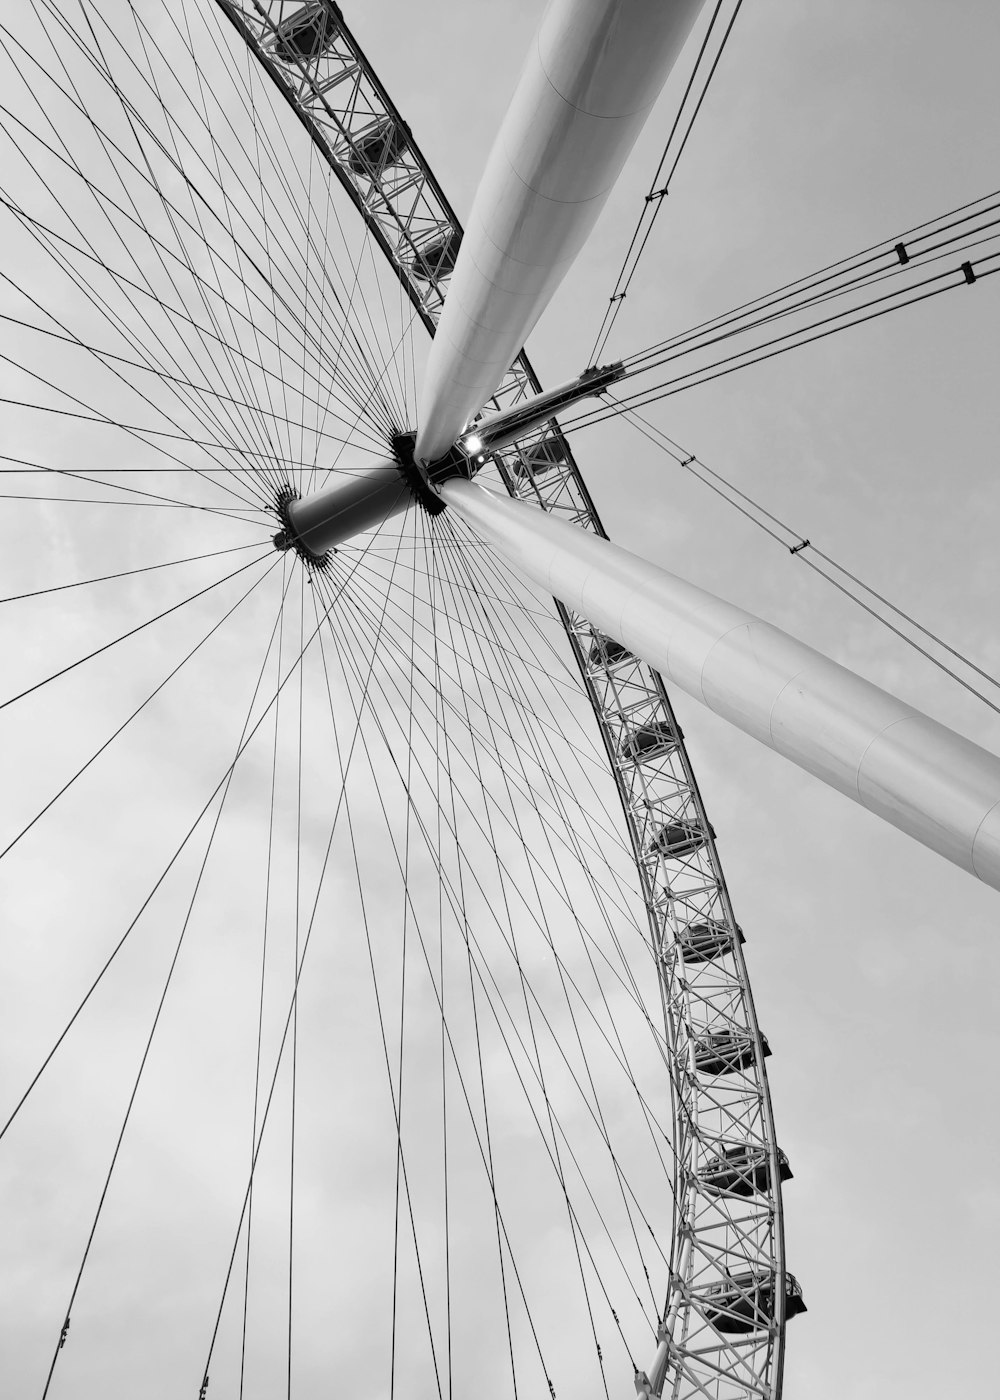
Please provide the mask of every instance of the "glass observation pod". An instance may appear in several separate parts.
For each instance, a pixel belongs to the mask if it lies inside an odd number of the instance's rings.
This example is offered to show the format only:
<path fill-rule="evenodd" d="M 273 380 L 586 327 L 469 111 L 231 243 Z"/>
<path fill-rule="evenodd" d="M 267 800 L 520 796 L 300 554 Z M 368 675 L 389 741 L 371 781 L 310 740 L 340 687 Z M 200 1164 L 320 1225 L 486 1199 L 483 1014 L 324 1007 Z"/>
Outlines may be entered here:
<path fill-rule="evenodd" d="M 679 730 L 675 730 L 668 721 L 663 719 L 650 722 L 631 731 L 622 743 L 619 754 L 623 759 L 633 762 L 642 762 L 666 755 L 674 750 L 683 736 Z"/>
<path fill-rule="evenodd" d="M 709 825 L 705 827 L 696 819 L 682 822 L 668 823 L 658 828 L 650 839 L 648 849 L 649 853 L 670 857 L 678 857 L 688 855 L 700 849 L 710 837 L 715 835 L 714 829 Z"/>
<path fill-rule="evenodd" d="M 355 138 L 354 143 L 344 156 L 347 166 L 357 175 L 368 175 L 372 170 L 381 171 L 398 163 L 407 145 L 407 136 L 402 127 L 389 116 L 382 118 Z"/>
<path fill-rule="evenodd" d="M 708 1288 L 701 1296 L 702 1307 L 709 1321 L 720 1333 L 747 1333 L 767 1329 L 774 1322 L 775 1284 L 775 1273 L 769 1270 L 751 1270 L 731 1275 Z M 800 1286 L 792 1274 L 785 1274 L 785 1316 L 789 1319 L 807 1311 Z"/>
<path fill-rule="evenodd" d="M 303 61 L 316 58 L 333 43 L 338 27 L 334 16 L 323 3 L 305 5 L 281 22 L 277 27 L 273 45 L 275 56 L 287 62 Z"/>
<path fill-rule="evenodd" d="M 409 268 L 412 273 L 423 280 L 434 280 L 451 275 L 454 270 L 461 243 L 461 235 L 457 230 L 450 229 L 436 235 L 417 250 L 416 254 L 409 260 Z"/>
<path fill-rule="evenodd" d="M 750 1034 L 724 1030 L 699 1035 L 694 1042 L 694 1055 L 695 1067 L 699 1073 L 720 1076 L 744 1070 L 754 1063 L 755 1056 L 753 1040 Z M 762 1035 L 761 1040 L 764 1059 L 771 1055 L 767 1039 Z"/>
<path fill-rule="evenodd" d="M 605 636 L 595 635 L 589 656 L 590 665 L 606 668 L 612 667 L 627 659 L 632 660 L 631 653 L 617 641 Z"/>
<path fill-rule="evenodd" d="M 548 437 L 541 441 L 523 448 L 511 463 L 515 474 L 523 479 L 533 476 L 541 476 L 556 467 L 565 467 L 569 461 L 566 445 L 556 437 Z"/>
<path fill-rule="evenodd" d="M 712 921 L 694 923 L 682 929 L 677 939 L 685 963 L 696 964 L 711 961 L 732 951 L 734 945 L 733 930 L 726 924 Z M 737 925 L 735 929 L 736 941 L 742 945 L 745 941 L 742 929 Z"/>
<path fill-rule="evenodd" d="M 700 1183 L 714 1190 L 744 1197 L 767 1191 L 771 1184 L 770 1157 L 766 1145 L 745 1143 L 722 1147 L 719 1153 L 709 1158 L 703 1165 L 699 1173 Z M 778 1176 L 781 1183 L 792 1179 L 793 1174 L 785 1154 L 779 1148 L 777 1152 Z"/>

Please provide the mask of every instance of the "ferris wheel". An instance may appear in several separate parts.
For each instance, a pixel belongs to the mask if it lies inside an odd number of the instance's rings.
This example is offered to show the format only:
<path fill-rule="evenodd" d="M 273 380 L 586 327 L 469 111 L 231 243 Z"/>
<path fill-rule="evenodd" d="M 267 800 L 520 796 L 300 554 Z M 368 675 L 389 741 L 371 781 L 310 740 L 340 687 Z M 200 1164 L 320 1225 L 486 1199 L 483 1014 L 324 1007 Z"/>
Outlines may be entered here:
<path fill-rule="evenodd" d="M 19 974 L 46 996 L 10 1007 L 11 1082 L 0 1150 L 8 1153 L 20 1317 L 13 1373 L 16 1394 L 310 1394 L 356 1385 L 379 1394 L 625 1394 L 726 1399 L 781 1395 L 786 1325 L 806 1308 L 785 1254 L 782 1186 L 793 1174 L 776 1129 L 740 925 L 672 698 L 680 688 L 990 884 L 1000 883 L 1000 763 L 986 752 L 778 630 L 609 543 L 575 454 L 598 424 L 614 420 L 659 433 L 643 414 L 693 345 L 695 382 L 728 369 L 715 344 L 756 333 L 746 363 L 807 341 L 848 292 L 847 325 L 878 299 L 918 299 L 925 262 L 937 291 L 981 283 L 996 267 L 994 200 L 973 204 L 715 322 L 620 361 L 580 354 L 575 376 L 546 391 L 522 347 L 596 218 L 659 89 L 676 64 L 697 110 L 740 7 L 560 0 L 546 12 L 465 228 L 342 10 L 329 0 L 223 0 L 110 7 L 42 0 L 2 30 L 15 95 L 2 122 L 12 155 L 1 194 L 11 245 L 5 280 L 5 478 L 21 509 L 8 546 L 23 581 L 6 599 L 11 792 L 0 870 L 12 925 L 31 934 Z M 650 189 L 595 349 L 606 345 L 667 189 Z"/>

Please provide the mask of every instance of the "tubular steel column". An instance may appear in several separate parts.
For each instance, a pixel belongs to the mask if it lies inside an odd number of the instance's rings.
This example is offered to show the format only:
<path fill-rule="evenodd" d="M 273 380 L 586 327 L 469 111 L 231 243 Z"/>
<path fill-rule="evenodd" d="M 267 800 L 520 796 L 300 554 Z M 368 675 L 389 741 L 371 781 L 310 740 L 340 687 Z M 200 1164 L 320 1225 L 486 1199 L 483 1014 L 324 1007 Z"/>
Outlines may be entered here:
<path fill-rule="evenodd" d="M 428 463 L 442 456 L 494 391 L 590 233 L 656 97 L 681 50 L 703 0 L 554 0 L 545 14 L 481 180 L 430 355 L 420 405 L 416 458 Z"/>
<path fill-rule="evenodd" d="M 1000 889 L 1000 759 L 771 625 L 620 548 L 458 478 L 442 485 L 441 497 L 502 552 L 514 567 L 644 660 L 668 680 L 752 736 L 993 887 Z"/>

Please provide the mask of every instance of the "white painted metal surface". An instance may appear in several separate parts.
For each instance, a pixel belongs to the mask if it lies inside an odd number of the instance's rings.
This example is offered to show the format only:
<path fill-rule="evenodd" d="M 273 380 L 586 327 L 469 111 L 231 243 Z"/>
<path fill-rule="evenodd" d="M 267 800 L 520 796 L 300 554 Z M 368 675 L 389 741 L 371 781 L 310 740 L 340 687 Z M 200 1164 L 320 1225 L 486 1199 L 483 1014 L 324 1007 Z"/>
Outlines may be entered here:
<path fill-rule="evenodd" d="M 677 686 L 754 737 L 995 888 L 1000 889 L 1000 759 L 773 626 L 621 548 L 519 502 L 499 497 L 472 482 L 454 479 L 441 486 L 441 497 L 520 571 L 660 672 L 668 683 Z"/>
<path fill-rule="evenodd" d="M 412 500 L 411 492 L 394 460 L 387 460 L 364 468 L 355 476 L 338 475 L 333 485 L 289 503 L 287 513 L 295 541 L 316 557 L 368 529 L 379 526 L 391 517 L 405 510 Z"/>
<path fill-rule="evenodd" d="M 427 463 L 443 455 L 495 389 L 590 232 L 657 95 L 685 41 L 703 0 L 553 0 L 541 23 L 479 187 L 431 351 L 420 404 L 416 458 Z"/>

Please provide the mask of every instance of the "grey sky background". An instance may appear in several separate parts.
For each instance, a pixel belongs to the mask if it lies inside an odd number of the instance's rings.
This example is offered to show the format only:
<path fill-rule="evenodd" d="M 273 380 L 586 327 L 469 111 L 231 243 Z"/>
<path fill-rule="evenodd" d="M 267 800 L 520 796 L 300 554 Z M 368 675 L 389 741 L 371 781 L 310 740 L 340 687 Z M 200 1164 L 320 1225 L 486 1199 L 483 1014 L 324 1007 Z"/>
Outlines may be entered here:
<path fill-rule="evenodd" d="M 996 896 L 680 697 L 677 704 L 744 932 L 757 1011 L 774 1053 L 768 1063 L 779 1138 L 796 1174 L 786 1191 L 787 1253 L 810 1309 L 789 1328 L 786 1395 L 814 1399 L 992 1394 L 996 1381 L 989 1322 L 1000 1230 L 996 1096 L 998 944 Z M 844 5 L 747 0 L 605 357 L 623 355 L 996 187 L 998 14 L 989 3 Z M 998 280 L 991 279 L 674 398 L 648 412 L 667 433 L 994 674 L 998 672 Z M 92 1339 L 82 1367 L 57 1395 L 181 1393 L 170 1335 L 204 1328 L 230 1226 L 232 1185 L 246 1154 L 236 1129 L 212 1136 L 234 1103 L 232 1086 L 253 1033 L 253 970 L 240 955 L 258 906 L 262 831 L 248 815 L 268 779 L 268 754 L 256 755 L 216 879 L 207 884 L 205 961 L 188 994 L 123 1163 L 122 1238 L 147 1240 L 153 1275 L 130 1283 L 123 1243 L 95 1257 L 96 1279 L 73 1325 Z M 147 881 L 153 848 L 164 848 L 232 740 L 274 618 L 273 597 L 249 603 L 250 621 L 220 638 L 211 679 L 193 670 L 172 710 L 128 742 L 96 789 L 73 798 L 46 843 L 27 849 L 4 884 L 3 1083 L 6 1104 Z M 610 534 L 619 542 L 782 626 L 996 751 L 1000 721 L 619 422 L 579 434 L 576 455 Z M 17 1356 L 10 1395 L 36 1394 L 37 1359 L 23 1362 L 23 1337 L 52 1338 L 129 1071 L 120 1045 L 137 1046 L 169 943 L 150 936 L 81 1038 L 16 1151 L 0 1159 L 14 1265 L 5 1278 L 1 1356 Z M 342 1264 L 388 1243 L 374 1206 L 389 1166 L 363 1132 L 348 1166 L 338 1154 L 339 1125 L 365 1119 L 378 1067 L 370 1017 L 347 1018 L 331 992 L 365 973 L 327 950 L 314 968 L 314 1013 L 337 1027 L 302 1089 L 313 1109 L 300 1210 L 328 1221 L 304 1254 L 301 1395 L 327 1393 L 331 1316 L 363 1321 L 377 1306 Z M 452 201 L 463 218 L 542 4 L 434 3 L 418 11 L 375 0 L 344 10 Z M 156 682 L 164 658 L 197 634 L 179 620 L 156 646 L 116 660 L 73 693 L 6 716 L 3 743 L 11 825 Z M 589 245 L 527 347 L 544 382 L 582 370 L 678 95 L 669 87 Z M 125 537 L 113 518 L 10 507 L 3 525 L 6 574 L 19 589 L 100 570 L 102 561 L 179 555 L 168 520 L 143 521 L 143 538 Z M 47 654 L 72 654 L 163 604 L 164 592 L 143 579 L 100 611 L 68 594 L 65 605 L 1 619 L 9 690 L 31 680 Z M 100 450 L 86 432 L 12 415 L 6 418 L 3 451 L 61 461 Z M 326 817 L 319 777 L 305 804 L 306 860 L 317 870 Z M 186 526 L 185 552 L 244 543 L 244 527 Z M 47 276 L 24 242 L 11 242 L 9 269 L 22 284 Z M 184 914 L 185 889 L 179 878 L 154 926 L 168 937 Z M 262 1237 L 280 1261 L 281 1205 L 261 1206 Z M 291 872 L 293 791 L 285 789 L 279 861 Z M 278 1262 L 257 1300 L 262 1318 L 282 1305 Z M 134 1327 L 161 1317 L 160 1353 Z M 386 901 L 382 954 L 392 966 L 392 911 Z M 335 1068 L 356 1051 L 360 1067 L 353 1083 Z M 170 1068 L 208 1092 L 182 1094 Z M 347 885 L 328 891 L 332 909 L 351 897 Z M 61 1171 L 71 1149 L 78 1191 Z M 495 1299 L 478 1302 L 488 1330 Z M 283 1384 L 280 1366 L 257 1382 Z"/>
<path fill-rule="evenodd" d="M 803 1283 L 810 1312 L 789 1328 L 787 1394 L 815 1397 L 974 1394 L 995 1385 L 989 1333 L 970 1300 L 995 1297 L 1000 1195 L 996 1174 L 997 910 L 995 896 L 679 697 L 679 707 L 749 948 L 749 965 L 761 1021 L 776 1053 L 768 1063 L 780 1139 L 797 1174 L 786 1195 L 789 1264 Z M 998 115 L 994 80 L 1000 17 L 991 5 L 754 3 L 744 6 L 607 354 L 626 353 L 995 188 Z M 1000 661 L 996 630 L 1000 336 L 996 287 L 986 282 L 672 399 L 649 415 L 671 435 L 994 674 Z M 581 467 L 613 538 L 781 625 L 995 750 L 1000 726 L 992 715 L 645 444 L 619 422 L 576 445 Z M 373 5 L 357 16 L 358 31 L 385 77 L 459 211 L 466 210 L 516 67 L 540 6 L 443 6 L 401 41 L 395 7 Z M 654 116 L 586 252 L 528 345 L 545 380 L 563 377 L 592 342 L 665 130 Z M 447 99 L 429 75 L 447 51 Z"/>

